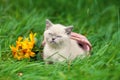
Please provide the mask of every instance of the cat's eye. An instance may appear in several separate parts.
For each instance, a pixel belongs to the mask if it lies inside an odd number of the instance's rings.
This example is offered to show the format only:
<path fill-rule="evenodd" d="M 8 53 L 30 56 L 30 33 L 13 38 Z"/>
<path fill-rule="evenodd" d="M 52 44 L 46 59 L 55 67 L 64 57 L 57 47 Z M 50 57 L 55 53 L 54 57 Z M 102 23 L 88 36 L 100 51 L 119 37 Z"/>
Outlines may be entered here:
<path fill-rule="evenodd" d="M 55 37 L 61 38 L 63 36 L 57 36 Z"/>
<path fill-rule="evenodd" d="M 47 33 L 52 36 L 54 34 L 51 33 Z"/>

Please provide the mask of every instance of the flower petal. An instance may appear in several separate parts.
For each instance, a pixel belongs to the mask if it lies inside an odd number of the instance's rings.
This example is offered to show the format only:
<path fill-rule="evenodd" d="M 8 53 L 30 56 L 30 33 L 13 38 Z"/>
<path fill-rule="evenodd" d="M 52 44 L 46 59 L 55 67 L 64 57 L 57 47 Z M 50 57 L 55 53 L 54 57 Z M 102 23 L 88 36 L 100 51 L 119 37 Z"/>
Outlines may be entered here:
<path fill-rule="evenodd" d="M 23 38 L 24 37 L 18 37 L 18 41 L 21 41 Z"/>
<path fill-rule="evenodd" d="M 33 57 L 35 56 L 35 53 L 34 52 L 30 52 L 30 56 Z"/>

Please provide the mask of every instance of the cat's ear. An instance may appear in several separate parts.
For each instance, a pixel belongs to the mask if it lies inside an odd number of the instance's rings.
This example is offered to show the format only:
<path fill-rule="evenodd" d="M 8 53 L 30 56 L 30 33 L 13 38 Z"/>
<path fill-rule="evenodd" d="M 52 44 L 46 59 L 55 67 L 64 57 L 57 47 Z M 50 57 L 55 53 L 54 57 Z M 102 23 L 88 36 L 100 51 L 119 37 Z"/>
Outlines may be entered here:
<path fill-rule="evenodd" d="M 46 30 L 50 28 L 53 24 L 49 19 L 46 19 Z"/>
<path fill-rule="evenodd" d="M 74 26 L 70 26 L 66 28 L 65 27 L 65 31 L 69 36 L 71 34 L 73 27 Z"/>

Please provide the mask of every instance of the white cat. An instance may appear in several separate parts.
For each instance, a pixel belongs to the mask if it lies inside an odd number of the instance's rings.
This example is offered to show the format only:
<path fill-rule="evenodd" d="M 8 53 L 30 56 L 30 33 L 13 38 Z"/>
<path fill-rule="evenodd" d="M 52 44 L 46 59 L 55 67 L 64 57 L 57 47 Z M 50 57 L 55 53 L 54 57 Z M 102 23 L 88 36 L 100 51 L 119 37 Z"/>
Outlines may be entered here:
<path fill-rule="evenodd" d="M 79 46 L 75 40 L 70 39 L 70 35 L 73 27 L 71 26 L 66 27 L 60 24 L 54 24 L 50 21 L 47 18 L 46 23 L 46 29 L 44 33 L 44 36 L 46 44 L 45 44 L 43 52 L 43 59 L 46 61 L 59 62 L 67 60 L 73 60 L 77 57 L 80 56 L 82 58 L 85 56 L 87 56 L 87 53 L 89 52 L 87 52 Z"/>

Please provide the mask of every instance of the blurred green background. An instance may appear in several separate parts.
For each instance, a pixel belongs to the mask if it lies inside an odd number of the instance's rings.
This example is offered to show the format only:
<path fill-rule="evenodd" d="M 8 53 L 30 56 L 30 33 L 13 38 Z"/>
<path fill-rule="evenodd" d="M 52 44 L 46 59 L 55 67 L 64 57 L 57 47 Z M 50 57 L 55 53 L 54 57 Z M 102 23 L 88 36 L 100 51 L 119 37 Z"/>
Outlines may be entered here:
<path fill-rule="evenodd" d="M 64 80 L 81 80 L 79 79 L 86 80 L 90 80 L 88 79 L 97 80 L 119 80 L 120 78 L 119 73 L 120 75 L 120 50 L 119 52 L 120 44 L 120 1 L 118 0 L 0 0 L 0 80 L 53 80 L 57 79 Z M 11 44 L 15 44 L 16 39 L 20 36 L 27 36 L 31 31 L 37 33 L 37 37 L 40 41 L 41 42 L 43 38 L 43 34 L 45 27 L 45 21 L 46 19 L 50 19 L 53 23 L 59 23 L 67 26 L 69 25 L 73 25 L 74 27 L 73 31 L 84 35 L 88 38 L 91 43 L 93 47 L 92 51 L 91 52 L 92 56 L 91 57 L 87 59 L 81 60 L 78 59 L 73 62 L 71 66 L 65 63 L 61 65 L 62 64 L 49 65 L 45 65 L 40 61 L 35 62 L 19 61 L 14 60 L 11 54 L 11 51 L 9 47 Z M 24 74 L 21 76 L 17 75 L 20 71 Z"/>

